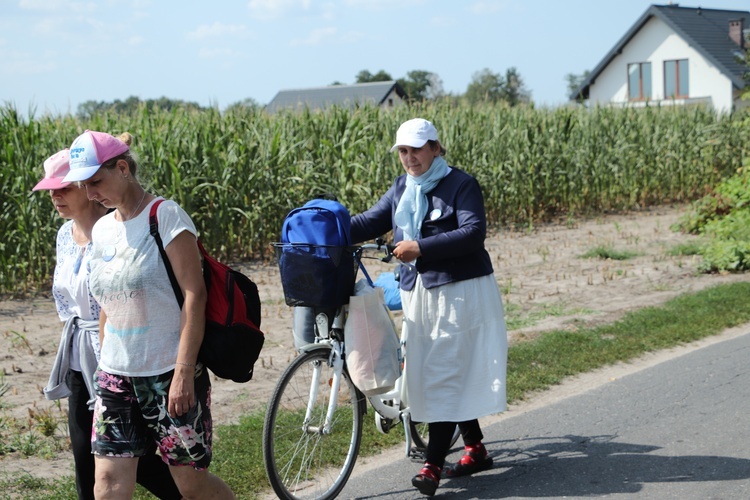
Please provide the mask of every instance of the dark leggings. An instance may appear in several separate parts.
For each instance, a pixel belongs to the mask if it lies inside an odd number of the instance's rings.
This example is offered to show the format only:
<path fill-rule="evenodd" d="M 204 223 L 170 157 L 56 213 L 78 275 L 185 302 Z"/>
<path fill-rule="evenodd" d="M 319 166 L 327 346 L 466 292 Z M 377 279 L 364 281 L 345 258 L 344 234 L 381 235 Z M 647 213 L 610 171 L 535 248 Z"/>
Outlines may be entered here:
<path fill-rule="evenodd" d="M 449 451 L 453 434 L 457 424 L 465 445 L 472 445 L 482 441 L 483 435 L 478 420 L 474 419 L 469 421 L 461 422 L 435 422 L 429 423 L 429 438 L 428 447 L 426 453 L 426 461 L 441 468 L 444 466 L 445 458 Z"/>
<path fill-rule="evenodd" d="M 93 411 L 89 410 L 87 403 L 89 396 L 82 372 L 70 370 L 68 381 L 71 393 L 68 399 L 68 408 L 69 412 L 68 421 L 71 443 L 75 463 L 76 481 L 76 487 L 79 499 L 84 500 L 94 499 L 93 489 L 95 480 L 94 471 L 95 467 L 94 456 L 91 451 L 91 434 L 93 422 Z M 156 447 L 154 443 L 153 450 L 139 459 L 137 474 L 137 482 L 143 486 L 159 499 L 165 500 L 178 499 L 182 497 L 172 478 L 168 465 L 162 461 L 160 456 L 155 454 Z"/>

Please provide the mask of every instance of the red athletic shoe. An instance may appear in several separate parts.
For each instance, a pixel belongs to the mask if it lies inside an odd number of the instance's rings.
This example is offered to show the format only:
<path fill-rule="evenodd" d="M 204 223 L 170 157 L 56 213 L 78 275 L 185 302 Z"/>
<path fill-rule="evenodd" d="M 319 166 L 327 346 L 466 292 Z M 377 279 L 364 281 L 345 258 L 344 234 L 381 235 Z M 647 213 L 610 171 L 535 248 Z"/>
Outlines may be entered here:
<path fill-rule="evenodd" d="M 441 473 L 441 468 L 429 463 L 425 462 L 425 464 L 418 474 L 412 478 L 412 485 L 418 489 L 423 494 L 427 496 L 433 496 L 438 486 Z"/>
<path fill-rule="evenodd" d="M 492 467 L 493 461 L 482 443 L 464 447 L 464 454 L 458 462 L 454 466 L 450 466 L 445 469 L 445 476 L 449 478 L 468 475 L 488 469 Z"/>

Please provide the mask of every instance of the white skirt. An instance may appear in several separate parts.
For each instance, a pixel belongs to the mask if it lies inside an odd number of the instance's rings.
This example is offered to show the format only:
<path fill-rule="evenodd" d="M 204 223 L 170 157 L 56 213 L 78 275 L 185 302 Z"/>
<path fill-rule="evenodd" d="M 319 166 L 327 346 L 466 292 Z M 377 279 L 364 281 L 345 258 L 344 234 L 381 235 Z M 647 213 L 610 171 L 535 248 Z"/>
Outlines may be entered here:
<path fill-rule="evenodd" d="M 502 300 L 493 274 L 457 282 L 425 290 L 419 276 L 412 291 L 401 291 L 404 314 L 402 336 L 405 340 L 404 396 L 411 409 L 411 419 L 420 422 L 461 422 L 504 411 L 507 407 L 506 392 L 507 337 Z"/>

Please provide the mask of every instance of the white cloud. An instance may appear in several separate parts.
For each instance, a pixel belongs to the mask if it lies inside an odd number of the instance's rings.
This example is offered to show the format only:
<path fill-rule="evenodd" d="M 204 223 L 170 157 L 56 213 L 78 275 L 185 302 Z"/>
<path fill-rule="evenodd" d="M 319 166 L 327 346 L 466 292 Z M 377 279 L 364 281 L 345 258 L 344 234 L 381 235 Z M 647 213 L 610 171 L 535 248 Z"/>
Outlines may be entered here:
<path fill-rule="evenodd" d="M 366 36 L 365 33 L 361 32 L 350 31 L 340 37 L 340 41 L 347 43 L 355 43 L 365 39 Z"/>
<path fill-rule="evenodd" d="M 67 26 L 70 24 L 65 20 L 58 17 L 47 17 L 41 19 L 33 25 L 33 33 L 40 35 L 53 35 L 67 32 Z"/>
<path fill-rule="evenodd" d="M 95 12 L 99 10 L 99 5 L 95 2 L 91 2 L 67 0 L 19 0 L 19 7 L 24 10 L 52 12 L 85 13 Z"/>
<path fill-rule="evenodd" d="M 331 2 L 327 2 L 320 5 L 320 11 L 319 15 L 322 20 L 327 22 L 331 22 L 335 20 L 338 12 L 337 6 Z"/>
<path fill-rule="evenodd" d="M 153 2 L 150 0 L 131 0 L 131 2 L 133 9 L 141 10 L 142 9 L 150 8 Z"/>
<path fill-rule="evenodd" d="M 240 58 L 244 57 L 242 53 L 229 48 L 203 48 L 198 51 L 198 57 L 205 59 L 219 59 L 236 58 Z"/>
<path fill-rule="evenodd" d="M 76 43 L 100 44 L 105 40 L 110 40 L 119 33 L 123 32 L 125 28 L 122 24 L 114 23 L 109 23 L 93 16 L 50 16 L 40 18 L 32 25 L 32 33 L 48 40 L 63 40 Z"/>
<path fill-rule="evenodd" d="M 138 20 L 151 18 L 151 13 L 145 10 L 137 10 L 133 12 L 133 18 Z"/>
<path fill-rule="evenodd" d="M 247 38 L 250 34 L 246 26 L 242 25 L 229 25 L 221 23 L 217 21 L 210 25 L 203 25 L 199 26 L 193 31 L 188 33 L 187 36 L 190 39 L 194 39 L 198 40 L 210 38 L 228 37 L 239 38 Z"/>
<path fill-rule="evenodd" d="M 32 75 L 48 74 L 58 71 L 59 67 L 59 63 L 53 59 L 46 58 L 39 60 L 28 53 L 17 51 L 12 51 L 0 50 L 0 59 L 4 61 L 0 68 L 0 74 L 9 76 Z"/>
<path fill-rule="evenodd" d="M 422 5 L 426 4 L 426 0 L 344 0 L 344 4 L 349 7 L 360 8 L 379 11 L 396 9 L 396 14 L 399 9 L 410 6 Z"/>
<path fill-rule="evenodd" d="M 475 14 L 482 15 L 491 14 L 507 10 L 512 6 L 512 2 L 508 0 L 485 0 L 474 2 L 470 7 L 470 11 Z"/>
<path fill-rule="evenodd" d="M 306 38 L 298 38 L 292 39 L 289 43 L 290 46 L 315 46 L 327 44 L 329 45 L 338 44 L 352 44 L 357 43 L 366 38 L 366 33 L 355 31 L 351 31 L 344 33 L 339 33 L 336 27 L 328 27 L 312 30 Z"/>
<path fill-rule="evenodd" d="M 68 3 L 66 0 L 20 0 L 19 7 L 24 10 L 47 11 L 51 11 L 62 10 L 66 8 Z"/>
<path fill-rule="evenodd" d="M 138 46 L 143 44 L 145 40 L 142 36 L 136 35 L 135 36 L 131 36 L 128 40 L 128 45 L 133 46 Z"/>
<path fill-rule="evenodd" d="M 455 25 L 455 19 L 445 16 L 435 16 L 430 19 L 430 24 L 437 27 L 446 27 Z"/>
<path fill-rule="evenodd" d="M 306 11 L 310 10 L 311 0 L 249 0 L 248 7 L 251 17 L 262 20 L 269 20 L 278 18 L 290 11 L 295 11 L 299 9 Z"/>
<path fill-rule="evenodd" d="M 306 45 L 310 46 L 315 45 L 320 45 L 330 40 L 334 39 L 337 33 L 337 29 L 333 27 L 326 28 L 314 29 L 309 35 L 309 36 L 303 39 L 295 39 L 291 40 L 290 45 L 295 46 L 299 46 Z"/>

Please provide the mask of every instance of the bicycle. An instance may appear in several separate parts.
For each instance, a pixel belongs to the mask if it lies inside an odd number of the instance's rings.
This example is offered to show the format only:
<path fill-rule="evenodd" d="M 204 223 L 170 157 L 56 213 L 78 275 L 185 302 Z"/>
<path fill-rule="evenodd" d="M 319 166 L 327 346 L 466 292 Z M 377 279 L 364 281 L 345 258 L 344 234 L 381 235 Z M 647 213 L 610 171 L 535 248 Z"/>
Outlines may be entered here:
<path fill-rule="evenodd" d="M 375 412 L 375 425 L 380 432 L 385 433 L 403 422 L 405 437 L 405 454 L 407 458 L 423 460 L 429 439 L 427 424 L 412 422 L 409 408 L 402 399 L 402 377 L 398 379 L 394 388 L 386 393 L 367 397 L 353 384 L 346 369 L 344 327 L 348 307 L 344 305 L 332 310 L 315 310 L 315 343 L 306 345 L 282 374 L 270 398 L 263 429 L 263 449 L 265 466 L 268 479 L 279 498 L 292 499 L 334 499 L 345 486 L 354 468 L 359 452 L 363 430 L 363 417 L 366 412 L 368 399 Z M 361 259 L 370 258 L 391 263 L 393 247 L 379 240 L 375 243 L 352 248 L 354 259 L 364 269 Z M 383 257 L 368 257 L 363 254 L 369 250 L 385 251 Z M 402 338 L 402 353 L 406 359 L 406 345 Z M 450 446 L 458 439 L 458 433 L 456 429 Z"/>

